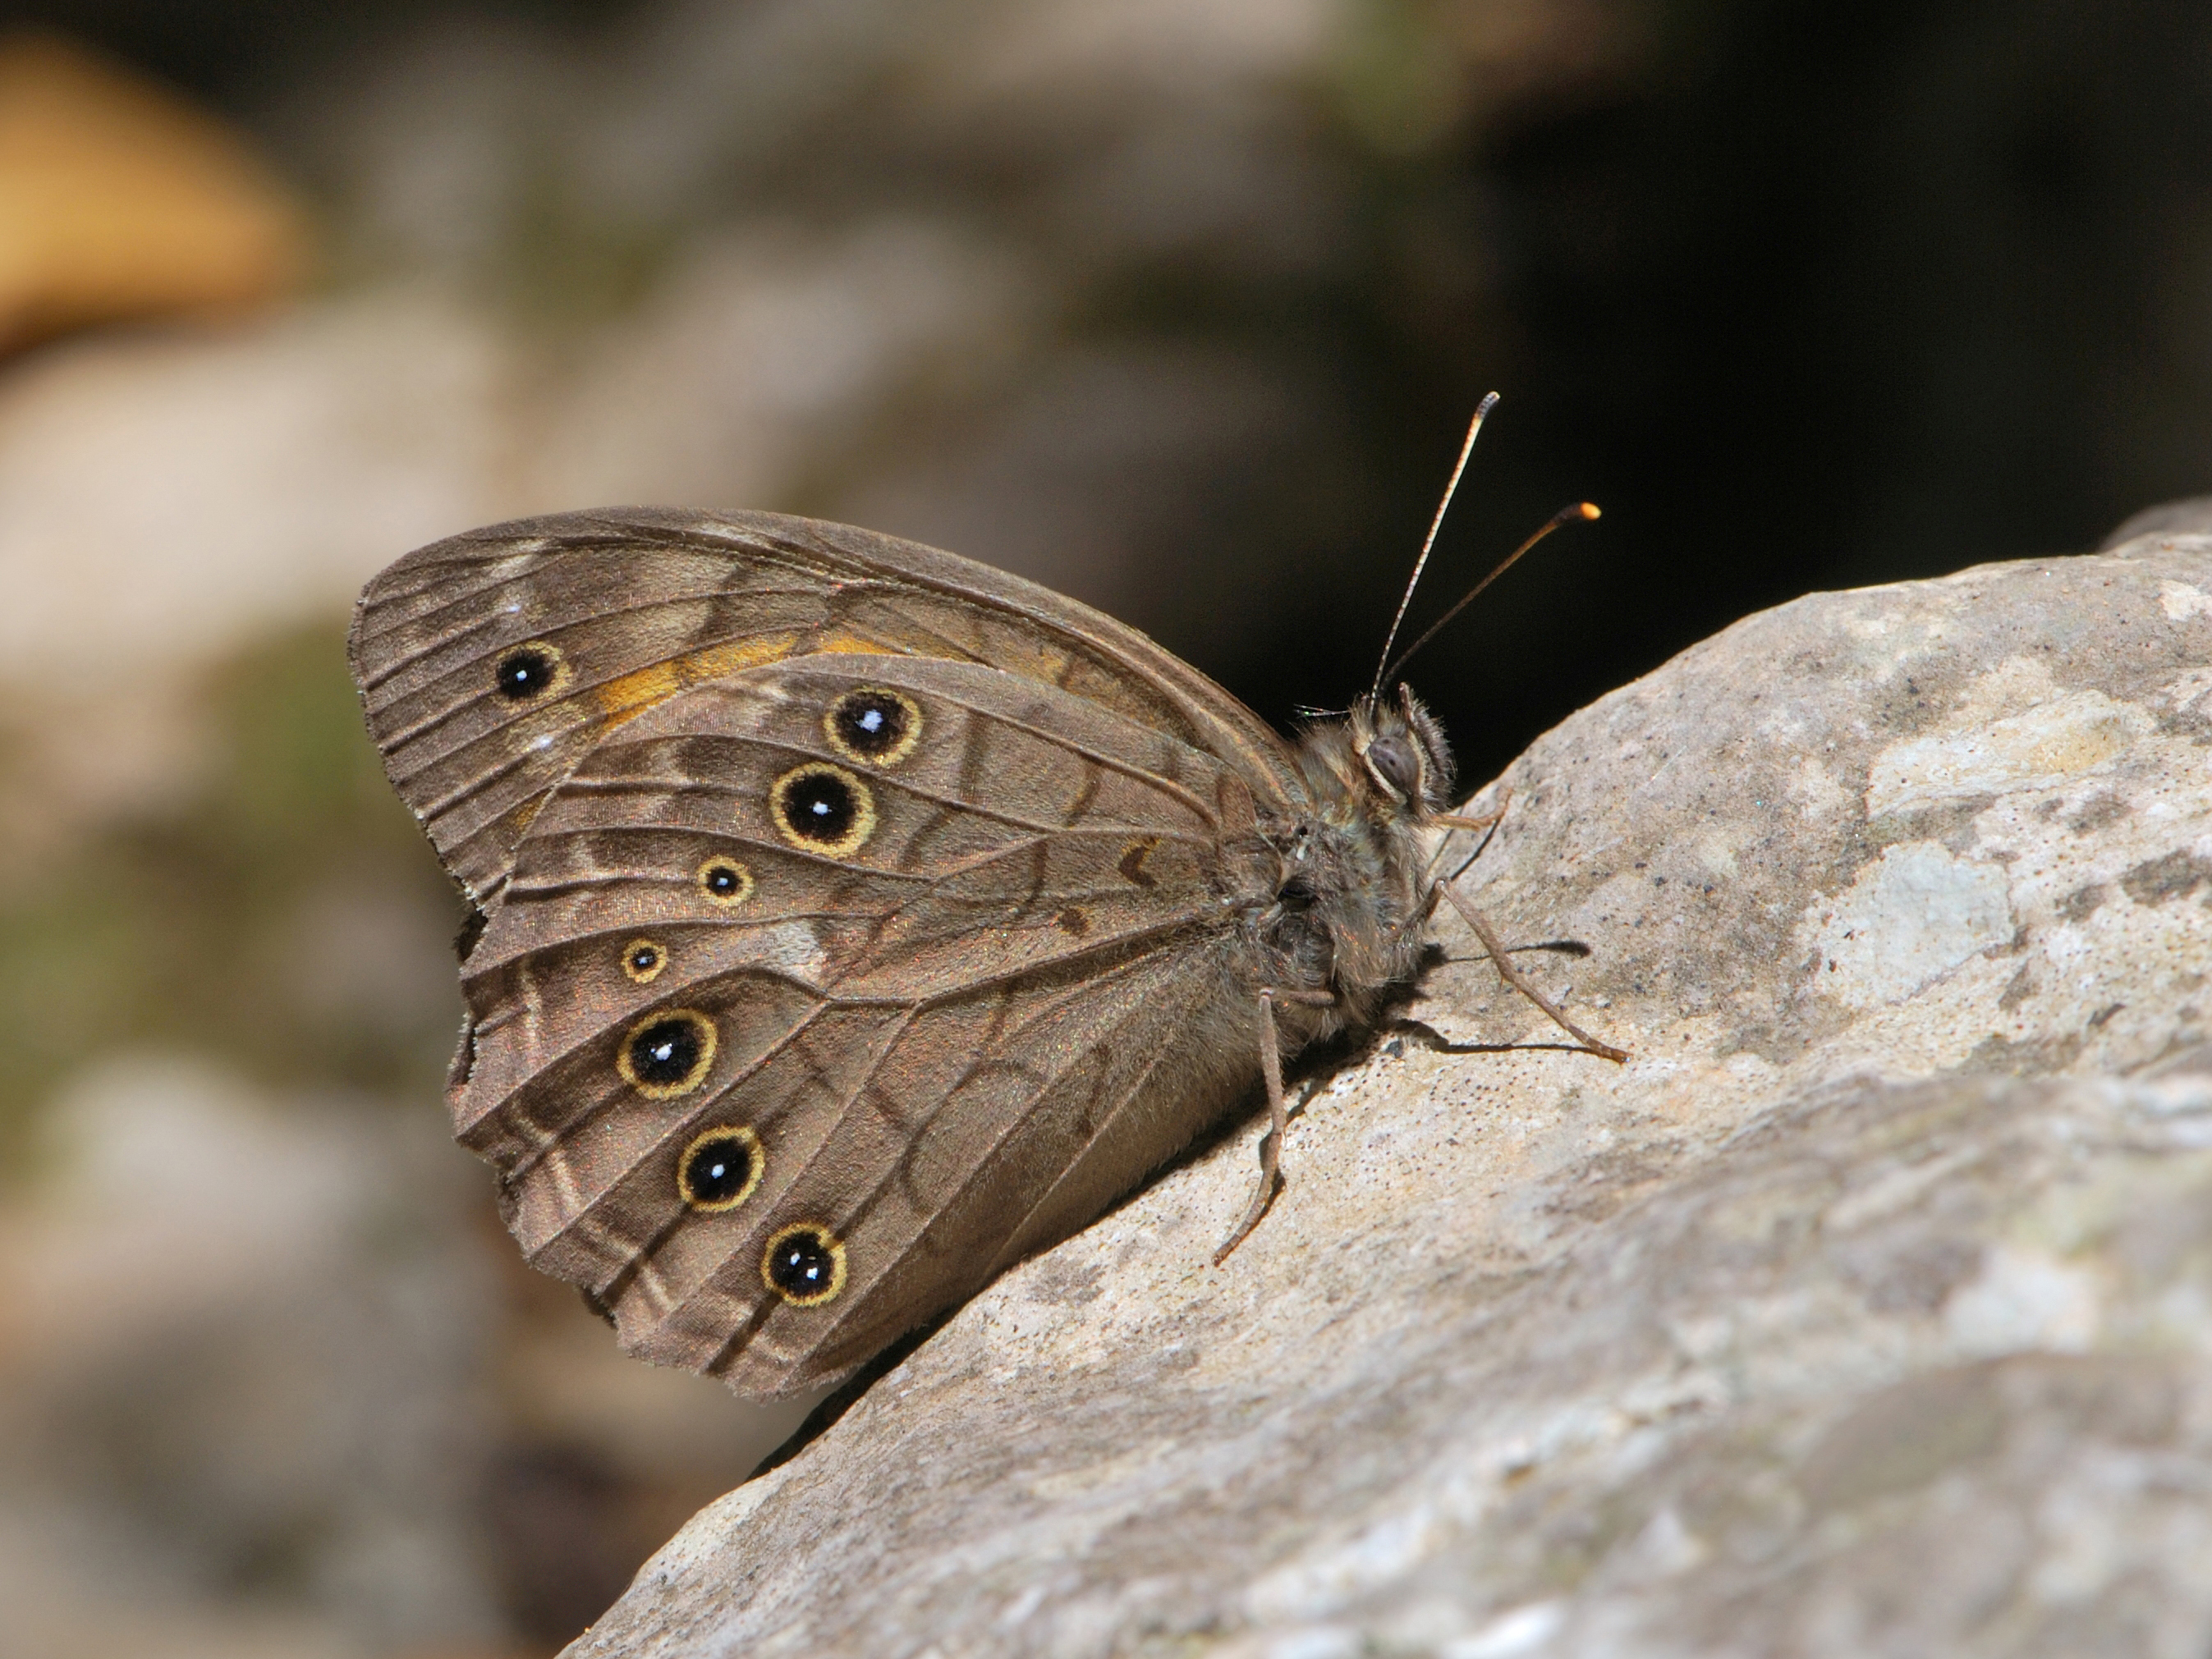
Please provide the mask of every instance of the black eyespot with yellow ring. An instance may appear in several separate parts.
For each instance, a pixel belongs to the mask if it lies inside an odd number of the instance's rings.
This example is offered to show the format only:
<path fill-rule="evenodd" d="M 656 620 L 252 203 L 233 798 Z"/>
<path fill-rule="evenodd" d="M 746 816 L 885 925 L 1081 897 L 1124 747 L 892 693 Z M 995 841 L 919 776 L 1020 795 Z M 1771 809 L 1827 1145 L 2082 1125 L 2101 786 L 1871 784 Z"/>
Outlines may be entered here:
<path fill-rule="evenodd" d="M 802 1222 L 781 1229 L 770 1238 L 763 1255 L 762 1273 L 766 1286 L 787 1303 L 803 1308 L 832 1301 L 843 1289 L 847 1275 L 846 1247 L 827 1228 L 817 1223 Z"/>
<path fill-rule="evenodd" d="M 708 1016 L 693 1009 L 678 1009 L 647 1016 L 630 1029 L 617 1051 L 617 1066 L 624 1080 L 647 1099 L 672 1099 L 692 1091 L 703 1082 L 712 1065 L 717 1045 L 716 1027 Z"/>
<path fill-rule="evenodd" d="M 574 676 L 562 653 L 549 641 L 532 641 L 509 649 L 500 656 L 494 669 L 494 685 L 499 696 L 510 702 L 521 703 L 540 701 L 565 689 Z"/>
<path fill-rule="evenodd" d="M 730 908 L 743 904 L 754 894 L 756 883 L 748 866 L 731 858 L 717 856 L 704 862 L 696 875 L 696 884 L 708 899 L 720 907 Z"/>
<path fill-rule="evenodd" d="M 652 939 L 638 939 L 631 941 L 624 947 L 622 958 L 623 970 L 630 980 L 640 984 L 648 983 L 659 976 L 667 965 L 668 955 L 665 947 Z"/>
<path fill-rule="evenodd" d="M 765 1158 L 759 1139 L 751 1128 L 741 1126 L 725 1126 L 709 1129 L 695 1138 L 685 1149 L 678 1165 L 678 1185 L 683 1201 L 692 1210 L 710 1212 L 727 1212 L 739 1206 L 756 1191 L 764 1174 Z"/>
<path fill-rule="evenodd" d="M 868 841 L 877 823 L 872 793 L 860 777 L 842 768 L 817 761 L 800 765 L 777 777 L 770 791 L 770 816 L 786 840 L 800 849 L 839 858 L 848 857 Z"/>
<path fill-rule="evenodd" d="M 856 763 L 886 768 L 896 764 L 912 752 L 922 735 L 923 718 L 920 707 L 903 693 L 879 687 L 860 687 L 842 695 L 824 714 L 822 725 L 828 741 L 841 755 Z"/>

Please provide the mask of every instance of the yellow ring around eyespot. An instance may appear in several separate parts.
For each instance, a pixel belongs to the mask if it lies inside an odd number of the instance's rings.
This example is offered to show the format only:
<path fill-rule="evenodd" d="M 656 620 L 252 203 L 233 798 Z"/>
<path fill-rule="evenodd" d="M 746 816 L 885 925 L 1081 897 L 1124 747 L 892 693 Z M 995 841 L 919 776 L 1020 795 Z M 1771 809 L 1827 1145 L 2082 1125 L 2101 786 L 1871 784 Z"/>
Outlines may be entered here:
<path fill-rule="evenodd" d="M 708 1129 L 693 1139 L 682 1152 L 678 1166 L 678 1193 L 688 1207 L 704 1212 L 720 1212 L 737 1208 L 757 1190 L 764 1175 L 765 1155 L 756 1132 L 747 1127 L 730 1125 Z M 709 1201 L 698 1199 L 690 1189 L 690 1170 L 694 1158 L 702 1147 L 719 1141 L 732 1141 L 743 1146 L 749 1159 L 750 1174 L 741 1190 L 727 1199 Z"/>
<path fill-rule="evenodd" d="M 872 793 L 865 781 L 846 769 L 819 761 L 798 765 L 776 779 L 770 791 L 769 817 L 786 841 L 800 850 L 836 858 L 848 857 L 868 841 L 877 823 Z M 793 790 L 813 777 L 835 779 L 850 792 L 854 818 L 843 834 L 833 841 L 819 840 L 800 834 L 792 826 L 787 811 Z"/>
<path fill-rule="evenodd" d="M 791 1305 L 803 1307 L 818 1306 L 835 1298 L 843 1289 L 847 1278 L 847 1259 L 844 1243 L 823 1224 L 803 1221 L 782 1228 L 770 1237 L 761 1257 L 761 1273 L 763 1283 L 770 1291 Z M 770 1271 L 775 1254 L 784 1243 L 801 1233 L 813 1234 L 828 1244 L 833 1264 L 830 1281 L 827 1288 L 805 1297 L 788 1291 L 776 1283 Z"/>
<path fill-rule="evenodd" d="M 617 1066 L 623 1079 L 643 1097 L 657 1100 L 672 1098 L 691 1092 L 702 1085 L 712 1066 L 717 1047 L 717 1031 L 713 1019 L 695 1009 L 675 1009 L 650 1013 L 633 1024 L 623 1036 L 617 1052 Z M 639 1077 L 631 1054 L 639 1037 L 655 1026 L 672 1022 L 684 1022 L 700 1035 L 699 1053 L 690 1070 L 680 1079 L 658 1084 Z"/>
<path fill-rule="evenodd" d="M 521 698 L 501 698 L 518 707 L 538 704 L 566 690 L 573 681 L 574 673 L 563 653 L 549 641 L 533 638 L 501 649 L 495 659 L 494 671 L 495 677 L 499 669 L 524 652 L 535 653 L 547 659 L 551 668 L 551 677 L 544 686 Z"/>
<path fill-rule="evenodd" d="M 748 866 L 735 859 L 717 856 L 704 861 L 695 876 L 695 882 L 708 901 L 720 907 L 732 908 L 744 903 L 752 896 L 756 888 L 756 882 Z M 737 878 L 737 886 L 732 893 L 717 893 L 709 884 L 709 878 L 716 870 L 729 870 Z"/>
<path fill-rule="evenodd" d="M 857 763 L 884 769 L 895 765 L 912 753 L 921 735 L 923 719 L 920 706 L 903 693 L 884 687 L 865 686 L 854 688 L 840 696 L 823 714 L 822 723 L 826 739 L 837 752 Z M 870 755 L 850 745 L 837 728 L 839 713 L 853 700 L 864 697 L 885 698 L 897 704 L 905 717 L 903 733 L 893 746 L 880 754 Z"/>
<path fill-rule="evenodd" d="M 665 969 L 669 959 L 666 949 L 656 941 L 641 938 L 631 941 L 623 947 L 621 960 L 623 971 L 632 981 L 641 984 L 650 982 Z M 651 963 L 641 968 L 634 959 L 648 951 L 652 956 Z"/>

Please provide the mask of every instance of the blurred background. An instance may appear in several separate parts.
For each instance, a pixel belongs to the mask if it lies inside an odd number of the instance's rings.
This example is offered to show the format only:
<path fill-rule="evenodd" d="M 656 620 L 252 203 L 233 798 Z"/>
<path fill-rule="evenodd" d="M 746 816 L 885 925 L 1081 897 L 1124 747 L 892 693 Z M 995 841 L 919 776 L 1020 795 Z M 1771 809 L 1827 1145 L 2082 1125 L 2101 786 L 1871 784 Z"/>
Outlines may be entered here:
<path fill-rule="evenodd" d="M 362 739 L 341 641 L 358 584 L 416 544 L 509 515 L 623 501 L 774 508 L 845 520 L 944 545 L 1053 584 L 1140 626 L 1276 718 L 1360 690 L 1474 403 L 1503 390 L 1414 618 L 1432 616 L 1553 509 L 1586 496 L 1606 509 L 1510 575 L 1414 669 L 1479 782 L 1556 719 L 1746 611 L 1809 591 L 2087 547 L 2135 508 L 2212 487 L 2212 7 L 2087 0 L 369 0 L 325 9 L 264 0 L 57 0 L 0 12 L 0 1652 L 25 1655 L 529 1656 L 573 1637 L 692 1510 L 736 1482 L 797 1420 L 623 1360 L 568 1291 L 526 1273 L 494 1218 L 489 1175 L 446 1140 L 439 1084 L 456 1021 L 451 894 Z"/>

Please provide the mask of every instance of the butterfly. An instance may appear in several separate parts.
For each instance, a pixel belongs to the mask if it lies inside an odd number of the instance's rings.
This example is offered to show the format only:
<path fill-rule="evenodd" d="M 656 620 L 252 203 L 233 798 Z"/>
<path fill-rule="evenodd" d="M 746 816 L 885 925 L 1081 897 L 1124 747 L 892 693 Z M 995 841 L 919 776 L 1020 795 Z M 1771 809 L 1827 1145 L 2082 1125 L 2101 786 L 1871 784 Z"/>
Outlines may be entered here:
<path fill-rule="evenodd" d="M 350 661 L 386 769 L 471 906 L 459 946 L 466 1018 L 447 1084 L 456 1138 L 496 1168 L 503 1217 L 533 1266 L 580 1285 L 632 1355 L 719 1376 L 742 1395 L 767 1398 L 833 1383 L 1010 1266 L 1085 1226 L 1263 1083 L 1273 1121 L 1254 1197 L 1223 1255 L 1255 1224 L 1276 1189 L 1285 1115 L 1281 1058 L 1336 1032 L 1365 1030 L 1417 974 L 1438 898 L 1461 908 L 1503 972 L 1593 1053 L 1624 1057 L 1574 1026 L 1513 968 L 1492 930 L 1429 864 L 1442 833 L 1495 822 L 1452 814 L 1453 763 L 1438 724 L 1402 685 L 1286 740 L 1228 692 L 1131 628 L 1050 590 L 951 555 L 858 528 L 769 514 L 623 509 L 537 518 L 459 534 L 404 556 L 367 585 L 349 635 Z"/>

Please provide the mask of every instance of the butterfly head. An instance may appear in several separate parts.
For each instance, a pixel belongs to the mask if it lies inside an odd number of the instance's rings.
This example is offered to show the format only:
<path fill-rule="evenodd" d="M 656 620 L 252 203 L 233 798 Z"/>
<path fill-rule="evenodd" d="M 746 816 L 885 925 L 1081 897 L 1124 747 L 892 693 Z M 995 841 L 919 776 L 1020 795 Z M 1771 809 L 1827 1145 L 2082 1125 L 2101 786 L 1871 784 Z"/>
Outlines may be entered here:
<path fill-rule="evenodd" d="M 1449 808 L 1455 782 L 1455 767 L 1446 739 L 1435 718 L 1401 683 L 1394 702 L 1377 698 L 1364 699 L 1351 709 L 1349 725 L 1352 748 L 1369 781 L 1382 797 L 1419 819 Z"/>

